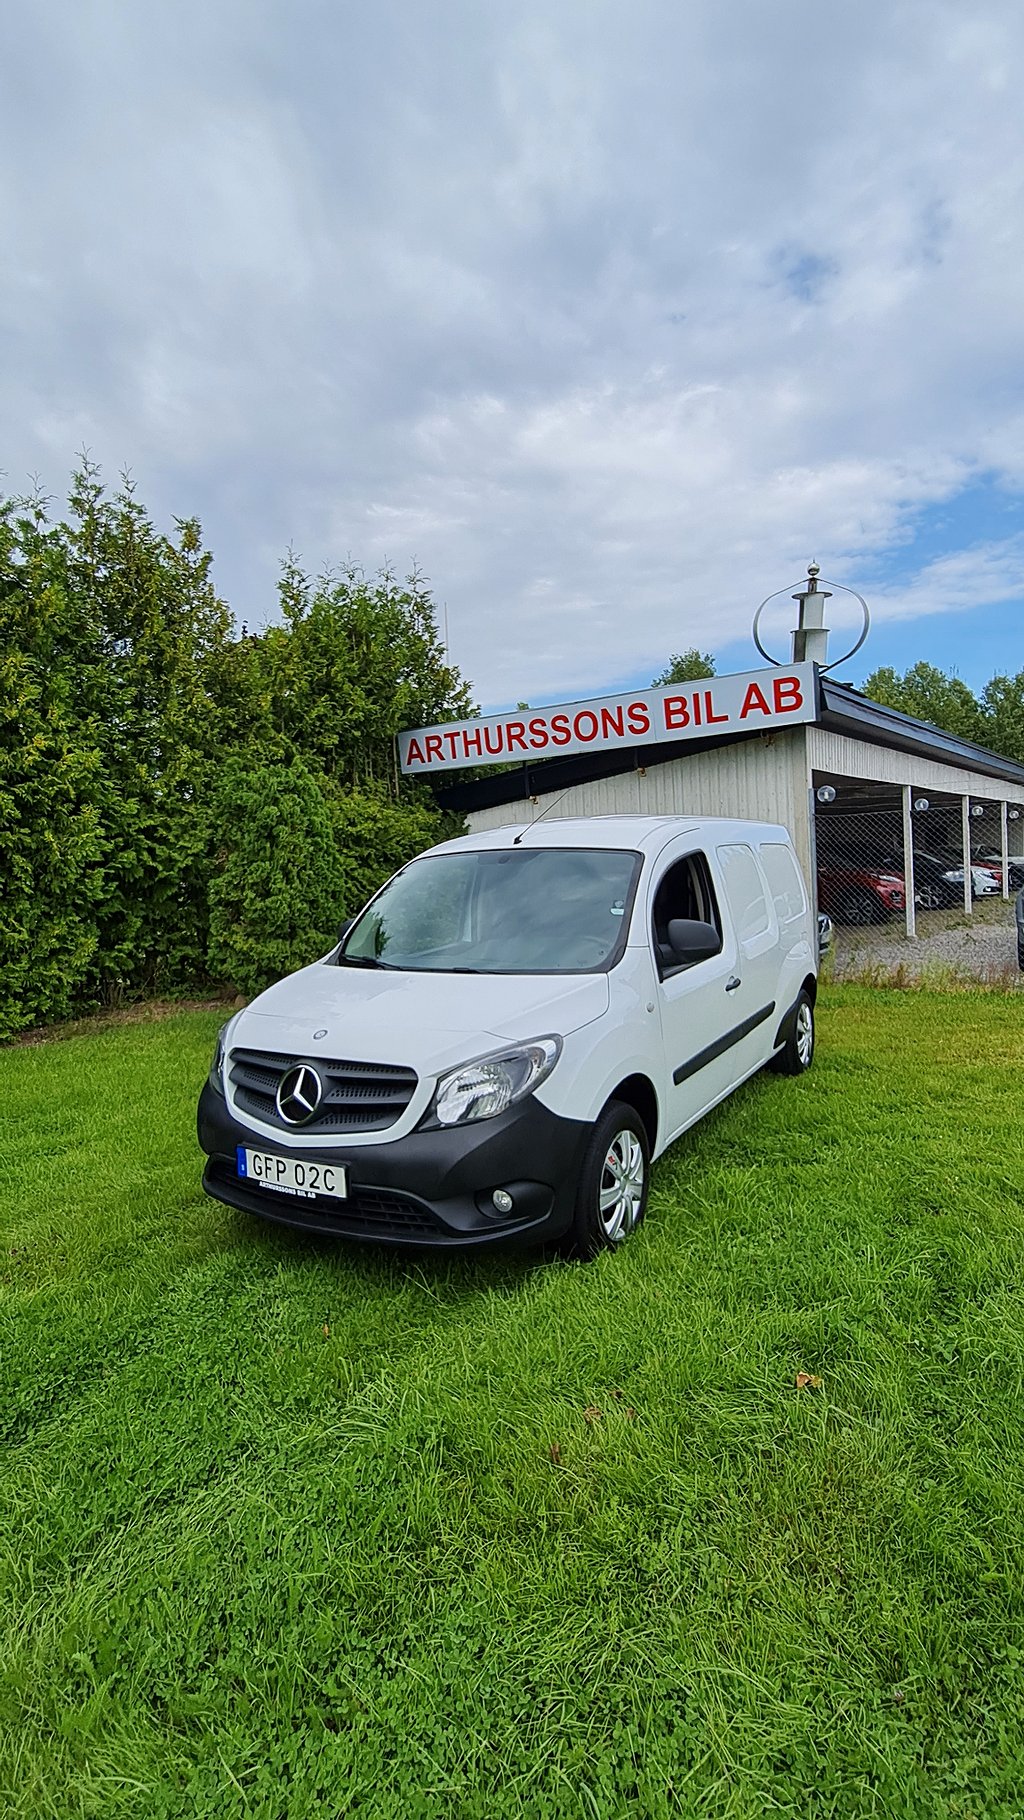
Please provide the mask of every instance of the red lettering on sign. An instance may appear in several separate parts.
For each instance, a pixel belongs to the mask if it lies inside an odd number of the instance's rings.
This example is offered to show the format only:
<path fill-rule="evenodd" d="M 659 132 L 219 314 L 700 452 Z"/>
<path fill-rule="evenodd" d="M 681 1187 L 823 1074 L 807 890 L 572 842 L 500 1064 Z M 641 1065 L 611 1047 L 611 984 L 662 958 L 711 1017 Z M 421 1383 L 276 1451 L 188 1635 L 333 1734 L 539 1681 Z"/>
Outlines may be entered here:
<path fill-rule="evenodd" d="M 565 745 L 572 739 L 572 732 L 568 716 L 560 713 L 552 716 L 550 722 L 552 744 Z"/>
<path fill-rule="evenodd" d="M 803 706 L 803 698 L 799 679 L 791 675 L 774 678 L 773 685 L 775 712 L 780 713 L 795 711 Z"/>
<path fill-rule="evenodd" d="M 713 710 L 713 697 L 711 691 L 704 691 L 705 717 L 708 724 L 727 722 L 729 718 L 728 714 L 715 714 Z"/>
<path fill-rule="evenodd" d="M 767 716 L 771 716 L 771 709 L 760 688 L 756 683 L 750 683 L 748 687 L 740 710 L 739 719 L 743 721 L 755 708 Z"/>
<path fill-rule="evenodd" d="M 434 759 L 443 763 L 442 743 L 441 736 L 436 734 L 427 734 L 424 743 L 427 763 Z"/>
<path fill-rule="evenodd" d="M 702 724 L 701 715 L 700 696 L 698 691 L 694 691 L 692 698 L 693 717 L 695 725 L 699 726 Z"/>
<path fill-rule="evenodd" d="M 483 730 L 485 748 L 488 754 L 496 756 L 502 752 L 504 743 L 503 729 L 500 725 L 494 728 L 485 726 Z M 491 740 L 492 732 L 495 736 L 497 743 L 492 745 Z"/>
<path fill-rule="evenodd" d="M 613 734 L 621 738 L 624 734 L 624 708 L 620 706 L 614 710 L 603 707 L 601 711 L 601 733 L 603 738 L 610 738 Z"/>
<path fill-rule="evenodd" d="M 686 698 L 681 696 L 669 696 L 664 698 L 664 723 L 667 728 L 687 727 L 690 723 L 689 707 Z"/>
<path fill-rule="evenodd" d="M 530 745 L 535 749 L 543 749 L 549 742 L 549 735 L 546 721 L 541 717 L 535 717 L 529 722 L 530 738 Z"/>
<path fill-rule="evenodd" d="M 636 701 L 629 704 L 627 711 L 627 715 L 629 730 L 634 736 L 650 732 L 650 717 L 646 703 L 642 701 Z"/>
<path fill-rule="evenodd" d="M 507 745 L 510 752 L 514 747 L 525 752 L 527 748 L 525 736 L 525 724 L 521 721 L 511 721 L 506 723 L 505 730 Z"/>
<path fill-rule="evenodd" d="M 573 724 L 573 730 L 577 739 L 583 742 L 589 742 L 597 736 L 599 729 L 598 717 L 592 711 L 583 710 L 576 715 Z M 584 731 L 582 725 L 585 721 L 589 723 L 589 731 Z"/>
<path fill-rule="evenodd" d="M 463 729 L 462 736 L 464 756 L 469 757 L 472 750 L 477 756 L 482 756 L 482 743 L 480 730 L 478 728 L 471 732 Z"/>
<path fill-rule="evenodd" d="M 459 735 L 457 731 L 446 732 L 441 736 L 448 744 L 450 757 L 454 761 L 458 755 L 458 745 Z"/>
<path fill-rule="evenodd" d="M 406 765 L 421 764 L 425 763 L 424 755 L 417 739 L 413 736 L 409 742 L 406 755 Z"/>

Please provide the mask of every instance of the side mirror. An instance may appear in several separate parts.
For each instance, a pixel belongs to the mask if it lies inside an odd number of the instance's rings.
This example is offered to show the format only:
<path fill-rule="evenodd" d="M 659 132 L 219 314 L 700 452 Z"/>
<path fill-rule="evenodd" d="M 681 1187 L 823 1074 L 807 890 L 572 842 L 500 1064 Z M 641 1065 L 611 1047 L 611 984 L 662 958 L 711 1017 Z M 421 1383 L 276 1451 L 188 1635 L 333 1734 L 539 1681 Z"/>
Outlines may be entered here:
<path fill-rule="evenodd" d="M 718 930 L 709 923 L 692 919 L 674 918 L 669 921 L 667 928 L 668 941 L 680 964 L 692 964 L 711 957 L 719 953 L 722 947 L 722 939 Z"/>
<path fill-rule="evenodd" d="M 337 936 L 337 942 L 341 943 L 345 938 L 354 925 L 356 918 L 349 918 L 340 925 Z"/>

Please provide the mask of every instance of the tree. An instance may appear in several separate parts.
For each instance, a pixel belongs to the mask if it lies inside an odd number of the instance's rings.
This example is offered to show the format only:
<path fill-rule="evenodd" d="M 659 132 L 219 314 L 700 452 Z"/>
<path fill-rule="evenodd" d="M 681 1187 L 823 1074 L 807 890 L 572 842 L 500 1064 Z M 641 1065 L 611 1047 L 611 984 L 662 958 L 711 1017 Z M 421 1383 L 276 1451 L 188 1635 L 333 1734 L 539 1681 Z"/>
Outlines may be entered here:
<path fill-rule="evenodd" d="M 354 915 L 395 871 L 429 846 L 453 833 L 463 832 L 462 826 L 442 819 L 431 801 L 392 801 L 384 790 L 331 792 L 328 801 L 340 871 L 341 910 L 344 916 Z"/>
<path fill-rule="evenodd" d="M 402 585 L 386 570 L 371 579 L 357 568 L 311 583 L 291 557 L 284 567 L 280 591 L 285 627 L 266 633 L 262 642 L 263 674 L 268 692 L 272 724 L 289 748 L 304 753 L 337 787 L 382 789 L 395 800 L 411 792 L 396 773 L 395 736 L 404 729 L 464 717 L 473 711 L 467 687 L 448 662 L 438 634 L 433 603 L 421 577 L 413 573 Z"/>
<path fill-rule="evenodd" d="M 1012 677 L 1001 675 L 994 676 L 985 687 L 982 697 L 986 743 L 994 750 L 1015 761 L 1024 764 L 1024 670 Z"/>
<path fill-rule="evenodd" d="M 863 693 L 882 704 L 928 722 L 957 736 L 981 743 L 986 740 L 986 718 L 984 709 L 967 685 L 954 674 L 946 674 L 930 663 L 922 661 L 911 667 L 901 676 L 891 666 L 878 669 L 863 683 Z"/>
<path fill-rule="evenodd" d="M 702 652 L 695 648 L 690 648 L 684 652 L 673 654 L 667 668 L 652 680 L 652 687 L 660 687 L 712 677 L 716 674 L 715 661 L 711 654 Z"/>
<path fill-rule="evenodd" d="M 0 1035 L 48 1018 L 68 1015 L 86 988 L 99 946 L 98 925 L 110 852 L 110 791 L 96 747 L 96 730 L 110 710 L 102 626 L 91 606 L 69 588 L 66 550 L 60 533 L 48 526 L 45 500 L 0 500 Z"/>
<path fill-rule="evenodd" d="M 332 945 L 343 908 L 342 874 L 327 800 L 320 782 L 299 757 L 281 765 L 260 765 L 238 755 L 224 767 L 212 813 L 219 843 L 209 884 L 209 972 L 250 995 L 274 980 L 314 959 Z"/>
<path fill-rule="evenodd" d="M 425 784 L 401 779 L 395 763 L 394 732 L 471 712 L 468 690 L 440 646 L 430 594 L 420 578 L 366 577 L 356 570 L 311 584 L 290 559 L 281 580 L 284 623 L 239 636 L 210 579 L 211 559 L 195 519 L 176 520 L 171 536 L 158 532 L 127 480 L 109 497 L 95 466 L 84 458 L 72 481 L 66 520 L 52 524 L 47 500 L 0 499 L 0 1035 L 101 1003 L 223 978 L 248 988 L 323 948 L 343 907 L 356 910 L 386 872 L 450 830 Z M 260 838 L 240 826 L 238 803 L 244 801 Z"/>

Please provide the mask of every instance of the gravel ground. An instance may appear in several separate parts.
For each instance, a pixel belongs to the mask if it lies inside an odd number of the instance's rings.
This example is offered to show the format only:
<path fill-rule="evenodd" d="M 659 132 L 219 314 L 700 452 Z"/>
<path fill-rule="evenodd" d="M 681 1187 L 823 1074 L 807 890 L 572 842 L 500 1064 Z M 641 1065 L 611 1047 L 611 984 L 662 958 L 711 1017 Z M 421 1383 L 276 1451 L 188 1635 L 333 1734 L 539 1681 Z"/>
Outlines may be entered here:
<path fill-rule="evenodd" d="M 977 901 L 969 918 L 961 911 L 918 912 L 918 936 L 909 940 L 901 923 L 865 928 L 847 928 L 837 924 L 831 962 L 831 978 L 850 979 L 896 974 L 903 980 L 942 976 L 1024 987 L 1024 976 L 1017 967 L 1014 902 L 997 899 Z"/>

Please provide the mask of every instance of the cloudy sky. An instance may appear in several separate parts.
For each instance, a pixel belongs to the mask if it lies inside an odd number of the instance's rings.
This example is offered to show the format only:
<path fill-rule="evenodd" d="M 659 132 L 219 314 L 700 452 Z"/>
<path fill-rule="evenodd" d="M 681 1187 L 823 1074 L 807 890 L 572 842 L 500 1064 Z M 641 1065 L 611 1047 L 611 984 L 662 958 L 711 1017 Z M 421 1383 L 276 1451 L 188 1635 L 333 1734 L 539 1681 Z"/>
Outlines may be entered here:
<path fill-rule="evenodd" d="M 798 578 L 809 559 L 870 598 L 876 629 L 847 675 L 924 656 L 980 685 L 994 670 L 1024 668 L 1024 130 L 1024 11 L 1017 0 L 863 0 L 855 7 L 800 0 L 432 0 L 174 0 L 36 0 L 7 14 L 0 80 L 0 465 L 15 492 L 34 474 L 60 500 L 76 450 L 86 445 L 112 478 L 127 466 L 160 523 L 197 512 L 215 555 L 218 588 L 250 626 L 273 617 L 279 559 L 290 544 L 311 570 L 346 560 L 424 569 L 446 614 L 452 653 L 486 707 L 578 696 L 649 678 L 673 650 L 697 643 L 730 669 L 756 662 L 747 631 L 760 598 Z"/>

